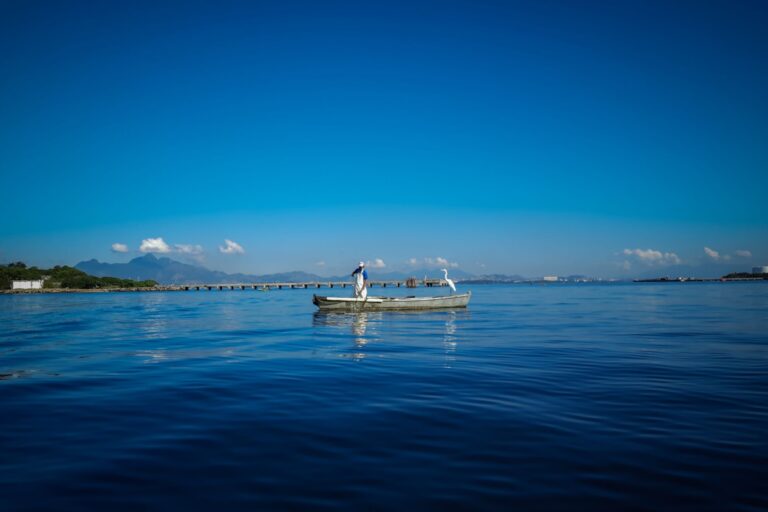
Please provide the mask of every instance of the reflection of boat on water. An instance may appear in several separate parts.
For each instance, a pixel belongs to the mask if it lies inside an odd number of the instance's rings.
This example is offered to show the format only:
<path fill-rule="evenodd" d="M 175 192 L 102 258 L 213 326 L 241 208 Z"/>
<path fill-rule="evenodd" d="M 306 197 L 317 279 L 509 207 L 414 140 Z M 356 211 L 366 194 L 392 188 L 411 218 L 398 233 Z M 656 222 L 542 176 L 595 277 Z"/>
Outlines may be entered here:
<path fill-rule="evenodd" d="M 367 312 L 356 312 L 334 311 L 329 312 L 323 311 L 315 311 L 313 314 L 313 325 L 317 326 L 346 328 L 357 323 L 362 323 L 367 324 L 369 320 L 379 324 L 382 318 L 382 314 L 371 314 Z"/>
<path fill-rule="evenodd" d="M 350 329 L 354 342 L 354 352 L 343 357 L 350 357 L 357 362 L 364 359 L 366 355 L 363 349 L 370 341 L 375 340 L 377 336 L 376 332 L 381 320 L 382 313 L 356 312 L 335 312 L 315 311 L 313 321 L 314 325 L 327 327 L 340 328 L 345 330 Z"/>
<path fill-rule="evenodd" d="M 313 324 L 319 326 L 332 327 L 345 329 L 351 329 L 352 334 L 358 338 L 362 338 L 366 335 L 366 331 L 372 326 L 378 326 L 381 322 L 382 318 L 382 314 L 377 312 L 354 312 L 334 311 L 330 312 L 320 311 L 315 311 L 313 319 Z"/>
<path fill-rule="evenodd" d="M 456 355 L 460 337 L 458 333 L 460 322 L 469 319 L 471 312 L 467 309 L 439 309 L 435 310 L 399 310 L 370 312 L 366 311 L 320 310 L 313 312 L 313 325 L 324 330 L 349 333 L 344 338 L 353 342 L 352 353 L 343 353 L 340 357 L 349 357 L 358 362 L 373 353 L 382 358 L 382 352 L 390 352 L 393 345 L 408 346 L 419 345 L 419 339 L 434 347 L 433 342 L 442 340 L 444 359 L 443 367 L 448 368 L 453 367 L 457 359 Z M 414 338 L 410 333 L 415 322 L 421 325 L 420 334 Z"/>
<path fill-rule="evenodd" d="M 445 330 L 443 342 L 445 355 L 444 360 L 444 368 L 451 368 L 455 362 L 456 358 L 457 338 L 456 334 L 457 330 L 456 321 L 456 311 L 450 311 L 445 321 Z"/>
<path fill-rule="evenodd" d="M 360 298 L 329 297 L 313 295 L 313 303 L 322 310 L 335 311 L 388 311 L 463 308 L 467 307 L 471 297 L 471 291 L 463 294 L 427 297 L 417 297 L 413 296 L 403 297 L 368 297 L 364 299 Z"/>

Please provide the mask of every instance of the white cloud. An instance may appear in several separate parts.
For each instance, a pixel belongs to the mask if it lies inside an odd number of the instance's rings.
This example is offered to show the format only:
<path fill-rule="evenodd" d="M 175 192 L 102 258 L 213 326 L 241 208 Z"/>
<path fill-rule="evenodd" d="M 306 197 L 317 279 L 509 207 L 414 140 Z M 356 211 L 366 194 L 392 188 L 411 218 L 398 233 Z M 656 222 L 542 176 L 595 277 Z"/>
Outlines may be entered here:
<path fill-rule="evenodd" d="M 202 245 L 184 244 L 174 244 L 175 252 L 182 254 L 191 255 L 201 255 L 204 251 Z"/>
<path fill-rule="evenodd" d="M 244 248 L 237 243 L 229 239 L 225 239 L 225 246 L 219 246 L 219 251 L 224 254 L 244 254 L 245 252 Z"/>
<path fill-rule="evenodd" d="M 174 244 L 174 252 L 182 256 L 182 258 L 197 262 L 201 264 L 205 262 L 205 252 L 202 246 L 197 244 Z"/>
<path fill-rule="evenodd" d="M 419 261 L 417 258 L 410 258 L 407 263 L 412 266 L 414 266 L 418 265 Z"/>
<path fill-rule="evenodd" d="M 708 257 L 710 257 L 712 260 L 717 261 L 721 258 L 719 252 L 708 247 L 704 247 L 704 251 Z"/>
<path fill-rule="evenodd" d="M 622 268 L 625 270 L 630 270 L 632 266 L 630 261 L 626 260 L 624 260 L 622 264 Z"/>
<path fill-rule="evenodd" d="M 112 251 L 116 253 L 127 253 L 129 249 L 128 248 L 126 244 L 118 243 L 113 243 L 111 246 Z"/>
<path fill-rule="evenodd" d="M 325 261 L 317 261 L 315 264 L 316 266 L 323 267 L 327 264 L 326 263 Z"/>
<path fill-rule="evenodd" d="M 451 262 L 444 258 L 439 256 L 434 258 L 429 257 L 425 257 L 424 261 L 427 265 L 432 266 L 448 268 L 456 268 L 460 265 L 456 262 Z"/>
<path fill-rule="evenodd" d="M 380 258 L 375 258 L 372 262 L 370 261 L 366 263 L 366 266 L 370 268 L 385 268 L 386 266 L 385 262 Z"/>
<path fill-rule="evenodd" d="M 642 263 L 649 265 L 673 265 L 680 264 L 681 260 L 675 253 L 669 252 L 663 252 L 652 249 L 624 249 L 622 253 L 627 256 L 632 256 Z"/>
<path fill-rule="evenodd" d="M 728 254 L 722 254 L 715 250 L 708 247 L 704 247 L 704 251 L 708 257 L 715 261 L 729 261 L 735 256 L 737 257 L 748 258 L 752 257 L 752 253 L 748 250 L 739 249 L 734 252 L 734 255 Z"/>
<path fill-rule="evenodd" d="M 156 238 L 149 238 L 142 240 L 139 250 L 144 253 L 167 253 L 171 252 L 171 249 L 165 241 L 160 237 Z"/>

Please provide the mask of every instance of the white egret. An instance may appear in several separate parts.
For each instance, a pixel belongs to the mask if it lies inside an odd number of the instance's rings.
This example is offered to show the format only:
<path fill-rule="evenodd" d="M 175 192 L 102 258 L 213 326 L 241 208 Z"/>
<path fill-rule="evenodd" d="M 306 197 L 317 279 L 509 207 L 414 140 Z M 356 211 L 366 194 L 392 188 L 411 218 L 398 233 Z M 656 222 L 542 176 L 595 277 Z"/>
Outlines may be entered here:
<path fill-rule="evenodd" d="M 456 287 L 453 281 L 454 280 L 449 279 L 448 277 L 448 273 L 447 269 L 443 268 L 444 269 L 441 269 L 444 274 L 444 279 L 447 283 L 450 288 L 451 288 L 452 292 L 456 292 Z"/>

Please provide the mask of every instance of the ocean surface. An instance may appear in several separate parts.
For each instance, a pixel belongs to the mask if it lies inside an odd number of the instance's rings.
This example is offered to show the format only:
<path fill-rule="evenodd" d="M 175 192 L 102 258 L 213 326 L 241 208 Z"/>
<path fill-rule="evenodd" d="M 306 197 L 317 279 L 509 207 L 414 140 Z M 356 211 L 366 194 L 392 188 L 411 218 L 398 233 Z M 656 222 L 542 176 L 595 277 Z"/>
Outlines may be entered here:
<path fill-rule="evenodd" d="M 310 301 L 313 290 L 63 294 L 0 296 L 0 510 L 326 510 L 768 510 L 768 283 L 663 283 L 659 284 L 458 286 L 474 293 L 468 310 L 412 313 L 318 314 Z M 445 289 L 417 289 L 415 293 L 446 293 Z"/>

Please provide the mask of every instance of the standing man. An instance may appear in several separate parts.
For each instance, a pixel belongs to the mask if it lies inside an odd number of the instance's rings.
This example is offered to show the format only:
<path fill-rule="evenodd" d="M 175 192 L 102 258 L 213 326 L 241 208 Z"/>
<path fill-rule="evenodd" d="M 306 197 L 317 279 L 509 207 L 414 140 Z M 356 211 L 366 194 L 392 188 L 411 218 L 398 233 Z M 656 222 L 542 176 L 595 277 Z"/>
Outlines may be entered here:
<path fill-rule="evenodd" d="M 365 269 L 365 263 L 361 261 L 356 269 L 353 271 L 352 275 L 354 279 L 354 298 L 360 298 L 365 299 L 367 296 L 367 283 L 368 277 L 367 272 Z"/>

